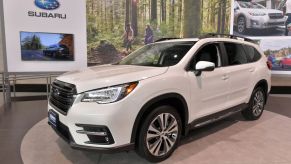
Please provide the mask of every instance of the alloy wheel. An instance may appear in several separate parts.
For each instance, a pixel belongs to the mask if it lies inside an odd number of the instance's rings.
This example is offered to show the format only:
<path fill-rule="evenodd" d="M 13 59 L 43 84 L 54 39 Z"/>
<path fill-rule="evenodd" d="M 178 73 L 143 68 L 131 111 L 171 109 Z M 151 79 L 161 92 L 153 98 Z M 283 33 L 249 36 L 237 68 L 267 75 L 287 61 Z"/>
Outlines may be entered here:
<path fill-rule="evenodd" d="M 255 117 L 256 115 L 256 117 L 260 115 L 262 112 L 264 108 L 264 93 L 260 90 L 256 92 L 253 100 L 253 105 L 252 110 Z"/>
<path fill-rule="evenodd" d="M 178 133 L 178 124 L 176 119 L 172 114 L 168 113 L 162 113 L 153 119 L 153 120 L 150 124 L 147 131 L 146 138 L 147 148 L 152 155 L 157 157 L 162 156 L 168 153 L 174 146 L 177 141 Z"/>
<path fill-rule="evenodd" d="M 244 17 L 240 17 L 238 21 L 238 31 L 239 33 L 243 33 L 245 30 L 245 18 Z"/>

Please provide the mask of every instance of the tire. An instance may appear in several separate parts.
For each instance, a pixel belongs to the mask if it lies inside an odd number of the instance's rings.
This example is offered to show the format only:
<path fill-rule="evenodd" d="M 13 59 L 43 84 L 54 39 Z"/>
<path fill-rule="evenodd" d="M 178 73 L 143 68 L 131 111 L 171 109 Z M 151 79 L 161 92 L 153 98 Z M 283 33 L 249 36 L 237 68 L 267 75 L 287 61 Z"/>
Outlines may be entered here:
<path fill-rule="evenodd" d="M 239 16 L 237 22 L 237 29 L 238 33 L 243 34 L 245 34 L 247 30 L 246 25 L 246 18 L 243 16 Z"/>
<path fill-rule="evenodd" d="M 138 137 L 137 151 L 139 155 L 151 162 L 160 162 L 168 158 L 174 151 L 177 147 L 179 143 L 181 135 L 182 127 L 181 119 L 175 108 L 167 105 L 163 105 L 156 108 L 148 115 L 141 126 L 140 134 L 139 132 Z M 167 118 L 167 123 L 160 123 L 165 119 L 163 118 Z"/>
<path fill-rule="evenodd" d="M 244 110 L 242 112 L 243 117 L 247 120 L 256 120 L 260 118 L 264 110 L 265 105 L 266 97 L 265 91 L 260 87 L 257 87 L 253 92 L 249 102 L 248 104 L 248 108 L 247 108 Z"/>
<path fill-rule="evenodd" d="M 58 56 L 56 52 L 52 52 L 52 57 L 54 58 L 58 58 Z"/>

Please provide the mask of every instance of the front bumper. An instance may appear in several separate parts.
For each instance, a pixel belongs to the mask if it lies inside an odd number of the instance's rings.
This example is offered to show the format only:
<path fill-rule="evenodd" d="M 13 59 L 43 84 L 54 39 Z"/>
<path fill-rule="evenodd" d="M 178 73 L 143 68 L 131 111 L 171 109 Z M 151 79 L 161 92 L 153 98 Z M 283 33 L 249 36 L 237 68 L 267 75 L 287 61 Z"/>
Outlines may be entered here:
<path fill-rule="evenodd" d="M 270 19 L 268 16 L 264 17 L 254 17 L 254 16 L 249 18 L 247 24 L 247 28 L 256 29 L 262 29 L 275 28 L 280 27 L 285 25 L 286 20 L 285 18 L 277 19 Z"/>
<path fill-rule="evenodd" d="M 72 137 L 71 136 L 70 132 L 63 129 L 63 130 L 58 128 L 51 128 L 64 140 L 74 149 L 82 150 L 93 151 L 100 153 L 114 153 L 126 151 L 134 150 L 135 146 L 134 143 L 126 144 L 127 145 L 122 145 L 117 147 L 105 148 L 95 147 L 80 145 L 76 144 Z M 51 123 L 48 122 L 49 125 L 52 126 Z M 65 127 L 65 125 L 61 125 L 64 126 L 63 128 Z"/>
<path fill-rule="evenodd" d="M 282 63 L 282 67 L 283 66 L 286 68 L 291 68 L 291 63 Z"/>
<path fill-rule="evenodd" d="M 82 94 L 76 97 L 75 101 L 71 107 L 66 114 L 62 113 L 59 109 L 50 103 L 48 105 L 48 112 L 52 111 L 57 114 L 58 119 L 59 127 L 52 126 L 56 132 L 70 144 L 74 148 L 79 148 L 84 149 L 95 150 L 105 152 L 113 152 L 125 150 L 130 150 L 134 148 L 134 143 L 131 143 L 131 136 L 134 123 L 136 117 L 138 113 L 137 104 L 129 100 L 131 99 L 124 99 L 118 102 L 110 104 L 85 103 L 80 101 Z M 92 142 L 91 136 L 83 132 L 88 132 L 98 133 L 102 131 L 93 131 L 97 127 L 101 127 L 108 130 L 106 134 L 110 134 L 109 137 L 109 142 L 105 143 L 97 142 Z"/>

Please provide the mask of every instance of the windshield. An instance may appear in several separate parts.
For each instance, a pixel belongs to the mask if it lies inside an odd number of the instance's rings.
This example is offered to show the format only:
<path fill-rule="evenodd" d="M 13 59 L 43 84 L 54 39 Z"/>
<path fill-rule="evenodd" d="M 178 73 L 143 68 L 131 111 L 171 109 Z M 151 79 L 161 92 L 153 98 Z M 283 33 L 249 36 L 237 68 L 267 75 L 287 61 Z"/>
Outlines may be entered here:
<path fill-rule="evenodd" d="M 158 43 L 147 45 L 136 51 L 132 53 L 127 57 L 122 60 L 119 64 L 120 65 L 136 65 L 145 66 L 162 67 L 166 67 L 176 65 L 186 54 L 192 47 L 195 43 L 196 42 L 168 42 L 164 43 Z"/>
<path fill-rule="evenodd" d="M 253 2 L 249 2 L 237 1 L 239 5 L 243 8 L 247 8 L 258 9 L 265 9 L 265 7 L 257 3 Z"/>
<path fill-rule="evenodd" d="M 47 48 L 57 48 L 59 46 L 57 45 L 52 45 Z"/>

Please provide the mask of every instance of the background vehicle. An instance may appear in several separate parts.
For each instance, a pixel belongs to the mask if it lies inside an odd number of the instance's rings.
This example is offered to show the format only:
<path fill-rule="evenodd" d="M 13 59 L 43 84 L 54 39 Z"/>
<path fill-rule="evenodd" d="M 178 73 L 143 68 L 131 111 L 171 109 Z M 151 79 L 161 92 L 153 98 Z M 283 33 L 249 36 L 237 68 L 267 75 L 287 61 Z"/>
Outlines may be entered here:
<path fill-rule="evenodd" d="M 289 55 L 287 56 L 280 61 L 280 66 L 283 68 L 287 68 L 291 67 L 291 55 Z"/>
<path fill-rule="evenodd" d="M 276 29 L 274 28 L 285 26 L 286 19 L 282 11 L 274 9 L 269 9 L 255 2 L 243 1 L 235 1 L 234 6 L 234 25 L 239 33 L 243 34 L 247 32 L 247 30 L 252 29 L 269 29 L 271 28 Z"/>
<path fill-rule="evenodd" d="M 43 53 L 45 56 L 60 57 L 69 57 L 70 55 L 70 53 L 68 47 L 64 45 L 60 44 L 56 44 L 51 46 L 50 46 L 44 50 L 43 49 Z"/>
<path fill-rule="evenodd" d="M 270 88 L 270 69 L 266 58 L 257 45 L 234 36 L 209 34 L 200 38 L 188 39 L 177 39 L 162 41 L 147 45 L 132 53 L 117 64 L 99 66 L 80 71 L 71 72 L 59 77 L 53 84 L 48 106 L 49 125 L 74 148 L 91 149 L 103 152 L 112 152 L 136 149 L 141 156 L 152 162 L 157 162 L 167 159 L 174 151 L 178 145 L 182 135 L 187 135 L 190 129 L 197 128 L 224 118 L 240 111 L 246 120 L 255 120 L 261 118 Z"/>
<path fill-rule="evenodd" d="M 274 55 L 270 55 L 268 56 L 268 60 L 272 65 L 276 65 L 277 63 L 276 64 L 277 61 L 275 56 Z"/>

